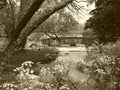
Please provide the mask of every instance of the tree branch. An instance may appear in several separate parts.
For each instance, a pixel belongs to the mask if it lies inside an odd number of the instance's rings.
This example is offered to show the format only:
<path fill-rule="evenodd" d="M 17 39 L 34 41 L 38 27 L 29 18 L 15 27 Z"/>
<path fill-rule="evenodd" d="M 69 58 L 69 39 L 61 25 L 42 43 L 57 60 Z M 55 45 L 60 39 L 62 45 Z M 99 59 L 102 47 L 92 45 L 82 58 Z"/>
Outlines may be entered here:
<path fill-rule="evenodd" d="M 12 36 L 12 40 L 15 41 L 18 37 L 21 32 L 26 25 L 30 19 L 39 8 L 44 1 L 45 0 L 35 0 L 28 11 L 18 24 Z"/>
<path fill-rule="evenodd" d="M 8 44 L 7 48 L 5 50 L 3 55 L 0 60 L 1 62 L 0 62 L 0 65 L 1 67 L 5 67 L 6 64 L 10 62 L 11 59 L 15 52 L 19 50 L 20 48 L 19 48 L 19 45 L 23 42 L 23 40 L 27 38 L 28 35 L 30 35 L 32 31 L 34 31 L 40 24 L 42 24 L 45 20 L 48 19 L 51 15 L 57 11 L 65 7 L 65 6 L 67 6 L 68 4 L 71 3 L 73 0 L 64 0 L 65 1 L 56 5 L 51 6 L 51 8 L 50 7 L 48 7 L 42 12 L 41 13 L 38 19 L 34 21 L 31 25 L 33 25 L 25 29 L 22 31 L 23 28 L 23 29 L 27 22 L 28 22 L 28 19 L 30 18 L 30 16 L 32 16 L 33 15 L 33 11 L 32 11 L 32 15 L 29 16 L 28 14 L 31 12 L 31 10 L 28 11 L 29 13 L 27 13 L 27 15 L 25 15 L 25 16 L 19 24 L 23 24 L 22 22 L 23 22 L 23 21 L 25 19 L 26 21 L 24 22 L 25 25 L 23 25 L 20 27 L 20 25 L 19 26 L 18 25 L 16 30 L 18 30 L 17 34 L 13 36 L 17 39 L 14 39 Z M 39 2 L 39 5 L 42 4 L 42 0 L 40 4 L 40 0 L 36 0 L 36 2 L 34 3 L 35 6 L 37 4 L 38 5 L 38 2 Z M 32 7 L 31 9 L 34 10 L 35 13 L 36 7 L 33 6 L 31 6 Z M 38 9 L 39 7 L 37 7 Z M 19 29 L 18 27 L 20 27 Z M 23 32 L 21 33 L 21 31 Z M 18 36 L 15 36 L 18 35 Z M 27 16 L 28 15 L 28 17 Z M 27 20 L 26 19 L 27 18 Z M 33 8 L 34 8 L 34 9 Z M 25 18 L 26 17 L 26 18 Z M 28 17 L 29 17 L 29 18 Z M 21 33 L 21 34 L 20 33 Z M 20 35 L 19 35 L 20 34 Z M 17 38 L 16 38 L 17 37 Z"/>
<path fill-rule="evenodd" d="M 54 36 L 47 34 L 49 33 L 44 32 L 46 35 L 52 38 L 56 38 Z"/>
<path fill-rule="evenodd" d="M 10 6 L 12 13 L 12 26 L 14 32 L 15 26 L 15 14 L 13 5 L 11 1 L 12 0 L 8 0 L 10 4 Z"/>
<path fill-rule="evenodd" d="M 25 37 L 29 35 L 36 29 L 38 29 L 36 28 L 40 25 L 54 13 L 59 10 L 63 8 L 72 2 L 74 0 L 66 0 L 56 5 L 50 6 L 52 7 L 46 7 L 44 11 L 42 12 L 41 13 L 38 18 L 38 19 L 33 22 L 30 26 L 30 27 L 25 28 L 25 30 L 21 33 L 20 38 L 22 39 L 23 38 L 27 38 Z"/>

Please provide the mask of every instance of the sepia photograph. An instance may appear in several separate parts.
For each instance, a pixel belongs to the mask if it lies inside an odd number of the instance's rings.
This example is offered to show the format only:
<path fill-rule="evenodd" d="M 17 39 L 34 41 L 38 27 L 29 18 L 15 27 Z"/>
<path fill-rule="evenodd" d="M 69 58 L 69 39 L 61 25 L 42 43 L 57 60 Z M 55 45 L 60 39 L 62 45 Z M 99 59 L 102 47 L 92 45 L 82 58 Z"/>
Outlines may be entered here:
<path fill-rule="evenodd" d="M 120 0 L 0 0 L 0 90 L 120 90 L 120 29 Z"/>

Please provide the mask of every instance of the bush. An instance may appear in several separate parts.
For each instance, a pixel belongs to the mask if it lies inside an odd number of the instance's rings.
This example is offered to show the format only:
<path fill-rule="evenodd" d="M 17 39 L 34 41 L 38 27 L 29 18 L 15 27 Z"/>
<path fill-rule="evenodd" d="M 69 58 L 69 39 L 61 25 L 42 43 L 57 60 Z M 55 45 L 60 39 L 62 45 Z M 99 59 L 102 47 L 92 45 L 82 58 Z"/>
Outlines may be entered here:
<path fill-rule="evenodd" d="M 83 37 L 81 41 L 81 43 L 85 45 L 87 47 L 91 46 L 92 44 L 92 42 L 93 44 L 96 39 L 94 34 L 92 30 L 86 30 L 82 33 Z"/>
<path fill-rule="evenodd" d="M 76 44 L 75 40 L 70 40 L 69 43 L 70 46 L 76 46 Z"/>
<path fill-rule="evenodd" d="M 54 48 L 44 48 L 42 49 L 41 49 L 37 51 L 32 51 L 34 50 L 30 51 L 28 50 L 20 52 L 15 55 L 14 56 L 11 61 L 10 63 L 13 65 L 19 65 L 24 62 L 27 61 L 31 61 L 35 63 L 39 62 L 43 64 L 53 62 L 51 61 L 55 61 L 58 56 L 58 52 L 59 54 L 58 50 L 57 50 Z"/>
<path fill-rule="evenodd" d="M 106 54 L 113 55 L 119 58 L 120 58 L 120 43 L 118 42 L 119 43 L 111 44 L 113 45 L 109 44 L 109 47 L 106 53 Z M 108 45 L 105 46 L 108 47 Z"/>
<path fill-rule="evenodd" d="M 93 78 L 94 79 L 96 83 L 95 84 L 95 88 L 98 90 L 120 90 L 120 58 L 119 60 L 120 56 L 119 58 L 120 55 L 118 51 L 120 51 L 119 44 L 119 43 L 115 44 L 101 45 L 96 46 L 98 45 L 94 45 L 91 49 L 91 51 L 89 51 L 88 58 L 89 56 L 88 60 L 89 58 L 92 62 L 92 64 L 89 68 L 90 72 L 91 70 L 90 74 L 91 78 Z M 117 53 L 116 51 L 117 49 Z"/>
<path fill-rule="evenodd" d="M 12 82 L 7 82 L 7 80 L 4 84 L 4 82 L 0 84 L 0 90 L 79 90 L 79 83 L 74 82 L 68 75 L 68 73 L 65 68 L 62 64 L 57 64 L 57 63 L 51 66 L 52 67 L 47 66 L 45 67 L 43 66 L 40 68 L 39 69 L 40 74 L 35 76 L 34 71 L 32 66 L 34 63 L 30 61 L 28 61 L 23 63 L 22 64 L 21 66 L 16 68 L 13 70 L 16 74 L 16 80 L 10 81 Z"/>

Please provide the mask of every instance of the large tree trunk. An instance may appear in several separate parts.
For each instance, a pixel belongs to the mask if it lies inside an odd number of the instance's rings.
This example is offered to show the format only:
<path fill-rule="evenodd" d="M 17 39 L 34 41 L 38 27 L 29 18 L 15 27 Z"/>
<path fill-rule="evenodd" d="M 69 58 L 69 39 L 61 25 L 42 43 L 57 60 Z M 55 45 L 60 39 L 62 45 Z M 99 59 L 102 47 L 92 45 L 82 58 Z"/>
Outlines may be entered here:
<path fill-rule="evenodd" d="M 0 67 L 1 70 L 3 66 L 4 67 L 5 64 L 10 60 L 13 55 L 15 51 L 19 50 L 19 47 L 20 43 L 19 45 L 17 41 L 16 41 L 18 38 L 21 32 L 26 25 L 30 19 L 39 8 L 44 1 L 45 0 L 35 0 L 27 12 L 21 20 L 14 31 L 14 33 L 12 35 L 11 40 L 8 45 L 5 51 L 4 52 L 3 57 L 1 57 L 0 62 L 1 69 Z M 19 42 L 22 43 L 23 43 L 23 41 Z M 21 40 L 27 39 L 25 38 Z"/>
<path fill-rule="evenodd" d="M 17 20 L 18 24 L 24 16 L 26 14 L 30 7 L 33 3 L 35 0 L 21 0 L 20 10 L 19 11 Z M 21 48 L 21 50 L 24 50 L 25 48 L 26 43 L 27 39 L 26 37 L 21 44 L 20 43 L 19 48 Z"/>
<path fill-rule="evenodd" d="M 50 7 L 46 7 L 44 11 L 40 13 L 40 14 L 37 20 L 34 21 L 30 26 L 31 27 L 26 27 L 25 29 L 24 27 L 26 24 L 25 22 L 27 22 L 27 20 L 23 23 L 25 24 L 23 25 L 20 24 L 24 24 L 22 23 L 19 24 L 17 28 L 18 28 L 15 35 L 15 32 L 14 34 L 15 39 L 13 39 L 9 44 L 4 53 L 3 57 L 0 58 L 2 59 L 0 60 L 5 61 L 1 64 L 4 65 L 9 62 L 10 62 L 10 60 L 14 54 L 19 48 L 19 46 L 23 41 L 26 37 L 27 39 L 27 36 L 31 34 L 32 30 L 33 31 L 40 25 L 48 18 L 54 13 L 59 10 L 63 8 L 71 2 L 74 0 L 65 0 L 60 3 L 56 5 L 54 5 Z M 24 17 L 28 18 L 29 14 L 28 16 L 28 12 L 27 15 Z M 39 0 L 35 0 L 37 1 L 41 2 Z M 24 29 L 22 32 L 23 27 L 24 28 Z M 33 7 L 32 9 L 34 10 Z"/>
<path fill-rule="evenodd" d="M 28 11 L 21 20 L 17 26 L 12 36 L 12 41 L 11 42 L 15 41 L 15 39 L 16 41 L 19 36 L 21 32 L 27 24 L 28 22 L 34 14 L 39 8 L 44 1 L 45 0 L 35 0 Z"/>
<path fill-rule="evenodd" d="M 36 0 L 20 0 L 21 2 L 19 13 L 18 18 L 18 22 L 23 18 L 25 14 L 29 9 L 33 2 L 34 1 Z"/>
<path fill-rule="evenodd" d="M 19 46 L 20 49 L 23 50 L 25 49 L 26 41 L 27 43 L 27 38 L 25 38 Z"/>
<path fill-rule="evenodd" d="M 20 16 L 14 16 L 16 15 L 15 12 L 16 12 L 15 9 L 16 8 L 11 0 L 8 0 L 9 3 L 6 5 L 9 5 L 5 8 L 8 8 L 5 10 L 8 10 L 6 15 L 5 26 L 6 38 L 7 38 L 9 43 L 11 43 L 12 40 L 17 39 L 17 35 L 18 37 L 20 33 L 23 29 L 27 23 L 33 15 L 39 8 L 44 1 L 44 0 L 21 0 L 21 6 L 19 12 L 19 14 L 16 14 Z M 25 47 L 26 39 L 24 39 L 24 40 L 20 46 L 20 48 L 24 48 Z M 34 3 L 32 2 L 34 1 Z M 19 19 L 16 19 L 17 18 Z"/>

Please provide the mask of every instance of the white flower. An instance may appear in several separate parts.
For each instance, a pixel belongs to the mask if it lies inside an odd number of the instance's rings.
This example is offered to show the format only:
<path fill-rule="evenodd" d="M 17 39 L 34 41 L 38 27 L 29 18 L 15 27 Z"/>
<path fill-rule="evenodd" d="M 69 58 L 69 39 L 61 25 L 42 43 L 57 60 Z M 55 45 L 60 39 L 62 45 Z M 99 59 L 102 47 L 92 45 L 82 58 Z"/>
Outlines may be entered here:
<path fill-rule="evenodd" d="M 29 72 L 32 74 L 35 72 L 32 70 Z"/>

